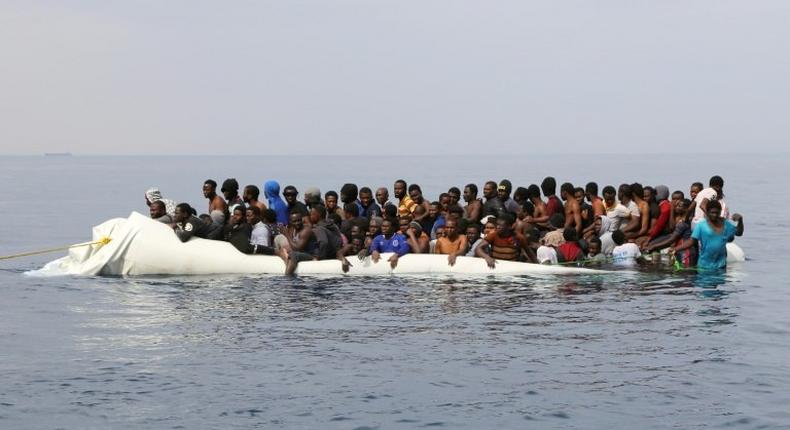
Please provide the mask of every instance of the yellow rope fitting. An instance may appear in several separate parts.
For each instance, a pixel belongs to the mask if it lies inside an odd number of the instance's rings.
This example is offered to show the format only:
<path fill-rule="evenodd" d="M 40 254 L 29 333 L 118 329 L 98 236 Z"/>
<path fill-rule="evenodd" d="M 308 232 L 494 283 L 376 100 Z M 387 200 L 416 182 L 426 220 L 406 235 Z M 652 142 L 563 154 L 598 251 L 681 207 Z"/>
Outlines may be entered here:
<path fill-rule="evenodd" d="M 65 246 L 54 248 L 52 248 L 36 251 L 21 253 L 5 256 L 0 256 L 0 260 L 4 260 L 28 256 L 30 256 L 48 253 L 66 250 L 73 248 L 87 246 L 96 245 L 103 246 L 111 242 L 112 239 L 109 237 L 102 237 L 100 240 L 96 241 Z"/>

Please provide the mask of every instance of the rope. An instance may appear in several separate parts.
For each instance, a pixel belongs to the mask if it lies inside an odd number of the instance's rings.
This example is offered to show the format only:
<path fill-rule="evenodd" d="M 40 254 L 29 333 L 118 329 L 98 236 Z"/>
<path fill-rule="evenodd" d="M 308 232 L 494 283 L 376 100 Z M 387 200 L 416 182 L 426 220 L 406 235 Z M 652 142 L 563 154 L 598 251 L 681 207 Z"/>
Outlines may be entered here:
<path fill-rule="evenodd" d="M 27 252 L 4 256 L 0 256 L 0 260 L 6 260 L 16 258 L 36 255 L 60 251 L 67 250 L 73 248 L 95 245 L 100 245 L 100 247 L 109 243 L 112 239 L 108 237 L 104 237 L 97 241 L 77 244 L 72 245 L 52 248 L 36 251 Z"/>

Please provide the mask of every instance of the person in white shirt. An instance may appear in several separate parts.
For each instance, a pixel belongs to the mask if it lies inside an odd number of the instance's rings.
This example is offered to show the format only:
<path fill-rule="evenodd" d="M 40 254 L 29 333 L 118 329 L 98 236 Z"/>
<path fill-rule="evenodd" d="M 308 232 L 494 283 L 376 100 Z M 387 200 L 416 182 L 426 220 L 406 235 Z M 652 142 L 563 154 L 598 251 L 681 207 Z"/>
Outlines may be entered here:
<path fill-rule="evenodd" d="M 693 210 L 694 214 L 691 224 L 693 228 L 697 223 L 705 218 L 705 214 L 708 202 L 717 200 L 721 202 L 724 197 L 723 190 L 724 180 L 719 176 L 717 175 L 710 178 L 709 183 L 709 187 L 698 192 L 695 196 L 690 210 Z M 722 218 L 728 218 L 729 213 L 724 211 L 724 206 L 722 203 Z"/>
<path fill-rule="evenodd" d="M 621 226 L 626 224 L 630 218 L 631 214 L 626 207 L 616 200 L 616 192 L 613 186 L 605 186 L 603 192 L 604 208 L 606 212 L 606 216 L 611 222 L 607 231 L 612 231 L 619 230 Z"/>
<path fill-rule="evenodd" d="M 612 252 L 612 257 L 614 265 L 627 266 L 633 266 L 638 263 L 642 264 L 645 263 L 645 259 L 643 258 L 639 248 L 635 243 L 625 242 L 625 234 L 619 230 L 612 233 L 612 239 L 616 245 Z"/>

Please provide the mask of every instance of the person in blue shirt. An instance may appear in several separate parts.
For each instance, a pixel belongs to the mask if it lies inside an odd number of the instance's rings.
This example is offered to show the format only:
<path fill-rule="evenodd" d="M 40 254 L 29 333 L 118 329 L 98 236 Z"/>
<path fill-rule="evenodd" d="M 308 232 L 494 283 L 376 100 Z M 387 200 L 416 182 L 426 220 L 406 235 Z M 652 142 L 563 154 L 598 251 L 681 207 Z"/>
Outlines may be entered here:
<path fill-rule="evenodd" d="M 691 235 L 692 243 L 698 245 L 699 253 L 697 267 L 702 270 L 721 270 L 726 268 L 726 261 L 727 257 L 726 244 L 734 240 L 735 236 L 741 236 L 744 230 L 743 219 L 740 214 L 734 214 L 731 219 L 738 224 L 734 225 L 721 217 L 721 204 L 717 201 L 710 201 L 706 208 L 705 219 L 696 224 Z M 682 246 L 675 250 L 681 250 Z"/>
<path fill-rule="evenodd" d="M 410 249 L 406 237 L 398 231 L 395 226 L 398 225 L 392 220 L 387 218 L 382 221 L 381 228 L 382 233 L 374 238 L 368 250 L 362 250 L 359 255 L 359 259 L 363 259 L 369 254 L 375 264 L 379 261 L 381 253 L 387 253 L 392 252 L 393 254 L 389 259 L 390 264 L 393 269 L 397 266 L 398 258 L 410 252 Z"/>

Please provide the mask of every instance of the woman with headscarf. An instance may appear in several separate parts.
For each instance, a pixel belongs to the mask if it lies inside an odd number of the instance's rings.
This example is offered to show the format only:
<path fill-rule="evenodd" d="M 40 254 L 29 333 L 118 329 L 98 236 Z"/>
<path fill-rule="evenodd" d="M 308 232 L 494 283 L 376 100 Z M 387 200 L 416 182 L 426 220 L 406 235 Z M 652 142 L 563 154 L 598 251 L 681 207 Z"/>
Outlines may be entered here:
<path fill-rule="evenodd" d="M 150 207 L 151 204 L 156 201 L 160 201 L 164 202 L 166 214 L 173 217 L 175 213 L 176 203 L 172 200 L 163 198 L 159 189 L 154 187 L 148 189 L 145 193 L 146 204 Z"/>

